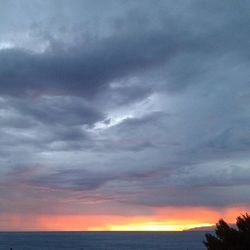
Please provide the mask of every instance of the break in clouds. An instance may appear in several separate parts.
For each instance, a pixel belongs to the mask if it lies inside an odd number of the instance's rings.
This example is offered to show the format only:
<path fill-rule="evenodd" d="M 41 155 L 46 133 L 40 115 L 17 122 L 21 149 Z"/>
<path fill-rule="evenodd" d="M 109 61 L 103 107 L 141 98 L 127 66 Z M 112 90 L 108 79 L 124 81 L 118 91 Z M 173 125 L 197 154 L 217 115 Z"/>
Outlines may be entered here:
<path fill-rule="evenodd" d="M 0 188 L 1 212 L 73 213 L 115 213 L 128 214 L 130 208 L 141 208 L 140 213 L 147 213 L 151 207 L 182 206 L 196 206 L 223 207 L 240 204 L 249 204 L 250 178 L 250 92 L 249 15 L 250 5 L 248 1 L 194 1 L 155 1 L 151 0 L 139 1 L 122 0 L 118 1 L 77 1 L 53 1 L 1 1 L 0 48 Z"/>

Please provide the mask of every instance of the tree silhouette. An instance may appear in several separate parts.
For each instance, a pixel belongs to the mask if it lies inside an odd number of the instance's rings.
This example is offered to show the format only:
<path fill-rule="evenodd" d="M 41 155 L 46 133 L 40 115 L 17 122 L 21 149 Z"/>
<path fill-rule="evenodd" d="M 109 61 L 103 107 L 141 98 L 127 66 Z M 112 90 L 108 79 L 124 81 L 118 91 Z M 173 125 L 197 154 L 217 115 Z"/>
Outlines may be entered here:
<path fill-rule="evenodd" d="M 237 229 L 232 228 L 222 219 L 216 224 L 215 235 L 210 234 L 206 234 L 205 236 L 206 240 L 202 242 L 206 246 L 208 250 L 250 250 L 250 216 L 247 214 L 238 217 L 237 216 L 236 223 Z"/>

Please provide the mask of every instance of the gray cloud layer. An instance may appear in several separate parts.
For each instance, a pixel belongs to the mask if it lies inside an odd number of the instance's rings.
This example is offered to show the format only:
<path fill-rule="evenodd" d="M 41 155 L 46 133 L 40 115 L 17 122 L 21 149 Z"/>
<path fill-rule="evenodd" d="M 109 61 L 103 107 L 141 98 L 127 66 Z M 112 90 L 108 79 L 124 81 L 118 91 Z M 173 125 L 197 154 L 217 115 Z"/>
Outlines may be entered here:
<path fill-rule="evenodd" d="M 7 211 L 13 204 L 23 212 L 29 207 L 41 213 L 37 197 L 51 201 L 51 208 L 46 208 L 46 212 L 51 211 L 61 202 L 58 193 L 62 199 L 73 197 L 75 201 L 67 205 L 64 212 L 76 211 L 77 203 L 82 210 L 86 201 L 94 197 L 95 202 L 121 204 L 125 206 L 153 206 L 186 205 L 225 206 L 239 204 L 249 204 L 249 174 L 250 129 L 249 104 L 250 100 L 249 69 L 250 64 L 248 48 L 249 34 L 247 26 L 250 20 L 248 12 L 250 6 L 247 1 L 188 1 L 184 4 L 178 1 L 148 1 L 93 1 L 43 1 L 1 2 L 3 15 L 0 29 L 3 34 L 0 38 L 0 157 L 1 171 L 0 184 L 5 188 L 0 193 L 0 199 L 8 200 L 0 210 Z M 15 196 L 17 187 L 20 198 L 32 193 L 25 204 Z M 41 192 L 45 189 L 52 192 Z"/>

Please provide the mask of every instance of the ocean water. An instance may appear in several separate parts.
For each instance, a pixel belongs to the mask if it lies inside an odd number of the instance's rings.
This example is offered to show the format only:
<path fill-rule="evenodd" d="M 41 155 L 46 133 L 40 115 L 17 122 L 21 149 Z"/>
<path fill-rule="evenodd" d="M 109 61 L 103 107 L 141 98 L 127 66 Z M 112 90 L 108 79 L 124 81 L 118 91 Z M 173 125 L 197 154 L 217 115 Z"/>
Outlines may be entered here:
<path fill-rule="evenodd" d="M 5 233 L 1 232 L 0 235 L 0 250 L 10 250 L 11 247 L 14 250 L 203 250 L 205 249 L 202 243 L 205 232 L 34 232 L 30 233 L 28 232 L 22 233 L 24 232 Z"/>

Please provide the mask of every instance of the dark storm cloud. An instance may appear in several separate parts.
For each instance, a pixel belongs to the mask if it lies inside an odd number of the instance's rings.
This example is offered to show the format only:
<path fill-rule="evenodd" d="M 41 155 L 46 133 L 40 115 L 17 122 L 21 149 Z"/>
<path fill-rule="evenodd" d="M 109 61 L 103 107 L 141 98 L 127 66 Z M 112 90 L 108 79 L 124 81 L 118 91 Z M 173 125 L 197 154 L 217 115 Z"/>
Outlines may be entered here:
<path fill-rule="evenodd" d="M 187 23 L 180 19 L 180 25 L 175 25 L 179 22 L 173 16 L 169 17 L 161 12 L 161 8 L 175 7 L 171 0 L 169 4 L 160 1 L 156 7 L 157 11 L 152 13 L 146 18 L 144 13 L 149 13 L 147 8 L 140 10 L 132 5 L 127 14 L 119 18 L 127 29 L 121 29 L 118 35 L 113 33 L 109 37 L 92 40 L 86 43 L 77 39 L 75 44 L 69 48 L 61 41 L 55 41 L 49 36 L 48 40 L 52 47 L 41 54 L 21 49 L 0 50 L 0 79 L 1 93 L 11 95 L 39 95 L 43 94 L 92 96 L 96 93 L 101 92 L 107 88 L 112 81 L 139 74 L 157 67 L 164 68 L 159 72 L 165 79 L 170 77 L 171 81 L 167 83 L 168 89 L 176 90 L 184 88 L 187 84 L 194 84 L 195 77 L 205 71 L 203 61 L 212 60 L 211 54 L 215 57 L 222 56 L 226 53 L 244 52 L 247 47 L 246 34 L 242 32 L 240 39 L 232 39 L 231 25 L 235 25 L 235 19 L 230 16 L 230 12 L 221 10 L 226 21 L 220 19 L 215 29 L 212 19 L 209 23 L 210 9 L 214 9 L 217 5 L 212 1 L 205 10 L 198 4 L 190 5 L 199 13 L 198 17 L 208 24 L 206 33 L 200 31 L 200 25 L 195 18 L 191 24 L 192 18 L 187 15 Z M 134 96 L 146 90 L 137 86 L 138 90 L 130 91 L 130 96 L 126 92 L 127 88 L 121 89 L 124 94 L 119 94 L 120 102 L 125 102 Z M 247 21 L 247 16 L 243 15 L 237 21 L 237 27 Z M 241 6 L 236 5 L 235 12 L 240 16 Z M 234 4 L 230 3 L 227 7 L 231 12 Z M 163 67 L 167 61 L 171 61 L 167 68 Z M 159 23 L 154 27 L 150 27 L 153 22 Z M 151 6 L 151 2 L 147 2 L 146 6 Z M 155 18 L 156 12 L 160 16 Z M 161 21 L 156 22 L 157 18 Z M 168 75 L 164 74 L 167 70 Z"/>
<path fill-rule="evenodd" d="M 52 188 L 76 190 L 82 191 L 95 190 L 102 186 L 109 181 L 115 178 L 115 176 L 106 174 L 107 173 L 97 173 L 99 172 L 94 173 L 84 170 L 66 170 L 62 171 L 62 170 L 55 173 L 51 173 L 48 175 L 44 175 L 36 177 L 27 182 L 31 184 L 31 185 Z"/>
<path fill-rule="evenodd" d="M 19 195 L 32 194 L 29 201 L 33 208 L 40 211 L 38 197 L 54 200 L 58 192 L 66 193 L 61 197 L 66 198 L 86 192 L 98 192 L 99 200 L 113 200 L 132 205 L 154 206 L 185 205 L 225 206 L 240 203 L 249 203 L 249 156 L 250 150 L 249 121 L 250 85 L 248 41 L 249 3 L 245 1 L 170 1 L 146 1 L 58 1 L 54 2 L 26 1 L 24 5 L 13 2 L 5 4 L 1 13 L 6 17 L 0 28 L 4 35 L 0 39 L 0 156 L 2 187 L 8 187 L 8 193 L 15 200 L 15 188 L 20 187 Z M 40 192 L 45 189 L 57 191 L 52 194 Z M 2 190 L 0 198 L 9 199 Z M 32 193 L 31 188 L 39 191 Z"/>
<path fill-rule="evenodd" d="M 224 152 L 231 153 L 244 152 L 249 150 L 250 146 L 250 131 L 249 126 L 247 126 L 241 125 L 240 127 L 236 126 L 232 126 L 232 127 L 223 131 L 212 140 L 211 141 L 207 146 L 216 153 L 217 152 Z"/>
<path fill-rule="evenodd" d="M 110 182 L 117 181 L 128 181 L 149 179 L 153 176 L 157 176 L 162 173 L 159 170 L 141 171 L 136 170 L 132 172 L 125 170 L 121 173 L 120 171 L 112 172 L 108 171 L 104 172 L 98 172 L 94 170 L 78 169 L 59 169 L 52 171 L 48 173 L 45 173 L 42 166 L 36 165 L 38 166 L 29 166 L 31 167 L 21 166 L 15 167 L 4 176 L 5 178 L 0 181 L 1 184 L 6 184 L 12 182 L 17 186 L 21 185 L 25 185 L 36 188 L 43 188 L 63 190 L 80 191 L 86 191 L 97 190 L 106 184 Z"/>
<path fill-rule="evenodd" d="M 68 48 L 61 40 L 53 42 L 53 38 L 48 38 L 51 45 L 45 52 L 37 53 L 21 49 L 14 49 L 0 50 L 0 85 L 2 94 L 15 95 L 39 95 L 43 94 L 92 96 L 108 87 L 110 82 L 130 76 L 137 75 L 149 70 L 164 66 L 166 62 L 172 61 L 164 71 L 168 71 L 170 76 L 174 77 L 173 84 L 168 83 L 170 89 L 181 89 L 188 84 L 192 84 L 191 80 L 205 70 L 201 67 L 211 54 L 215 57 L 222 56 L 227 53 L 243 52 L 247 45 L 243 36 L 239 40 L 231 39 L 232 33 L 228 26 L 232 21 L 228 18 L 229 22 L 225 24 L 220 20 L 217 29 L 212 29 L 209 24 L 207 32 L 188 31 L 189 27 L 180 20 L 181 25 L 177 26 L 175 18 L 166 19 L 162 12 L 158 18 L 162 21 L 154 28 L 145 28 L 147 21 L 151 23 L 150 15 L 146 19 L 143 11 L 135 9 L 121 19 L 129 30 L 122 30 L 117 34 L 113 34 L 106 38 L 95 39 L 87 42 L 77 40 L 75 44 Z M 209 17 L 209 13 L 204 12 L 204 18 Z M 247 17 L 243 16 L 241 22 L 245 22 Z M 197 11 L 202 12 L 202 8 L 196 7 Z M 142 91 L 134 91 L 133 95 Z M 194 27 L 199 26 L 194 21 Z M 161 3 L 158 7 L 162 5 L 167 6 Z"/>
<path fill-rule="evenodd" d="M 85 48 L 82 44 L 76 49 L 66 51 L 62 50 L 49 50 L 39 54 L 22 50 L 12 49 L 4 50 L 0 52 L 0 71 L 1 93 L 15 96 L 26 95 L 39 95 L 43 94 L 66 95 L 77 95 L 90 96 L 98 92 L 107 87 L 110 82 L 136 73 L 161 64 L 171 57 L 177 52 L 181 42 L 179 40 L 160 32 L 153 32 L 155 33 L 144 34 L 131 37 L 115 37 L 106 39 L 89 48 Z"/>
<path fill-rule="evenodd" d="M 142 100 L 146 98 L 154 91 L 152 87 L 145 84 L 144 85 L 140 84 L 135 84 L 131 86 L 127 86 L 125 82 L 123 85 L 117 86 L 108 90 L 104 95 L 104 97 L 106 93 L 107 98 L 112 98 L 112 101 L 117 105 L 126 105 L 130 103 L 134 103 Z"/>
<path fill-rule="evenodd" d="M 92 140 L 86 131 L 86 127 L 91 128 L 98 121 L 104 119 L 105 115 L 94 107 L 89 105 L 83 99 L 68 97 L 57 97 L 52 98 L 48 97 L 43 97 L 32 99 L 8 98 L 2 99 L 1 126 L 1 136 L 0 141 L 3 146 L 2 151 L 14 155 L 16 150 L 19 151 L 20 149 L 24 151 L 37 152 L 43 150 L 65 150 L 80 149 L 87 146 L 86 144 Z"/>
<path fill-rule="evenodd" d="M 30 100 L 13 100 L 12 104 L 18 112 L 22 115 L 27 117 L 27 120 L 32 119 L 40 122 L 44 124 L 59 124 L 67 126 L 78 125 L 87 125 L 91 126 L 96 122 L 103 119 L 104 115 L 99 111 L 93 107 L 90 106 L 80 99 L 68 97 L 69 98 L 60 97 L 35 99 L 32 101 L 33 105 L 29 105 L 31 104 Z"/>

